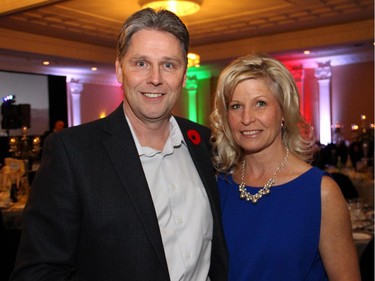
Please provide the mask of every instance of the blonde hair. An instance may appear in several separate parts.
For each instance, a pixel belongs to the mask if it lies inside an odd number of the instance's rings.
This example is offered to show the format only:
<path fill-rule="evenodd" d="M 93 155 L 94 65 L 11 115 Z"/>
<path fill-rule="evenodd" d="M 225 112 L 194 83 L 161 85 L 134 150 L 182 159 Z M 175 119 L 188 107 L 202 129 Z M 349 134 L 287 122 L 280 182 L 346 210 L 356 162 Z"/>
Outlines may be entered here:
<path fill-rule="evenodd" d="M 282 63 L 277 60 L 265 55 L 257 54 L 238 58 L 228 65 L 221 73 L 218 82 L 217 89 L 213 97 L 213 110 L 210 116 L 211 128 L 212 132 L 211 141 L 213 148 L 213 162 L 216 169 L 222 172 L 230 172 L 234 167 L 244 156 L 244 152 L 235 140 L 229 127 L 227 111 L 230 100 L 237 85 L 244 80 L 253 79 L 264 79 L 267 85 L 278 101 L 284 117 L 284 125 L 282 131 L 282 139 L 285 146 L 289 148 L 290 152 L 307 162 L 312 161 L 314 140 L 312 128 L 304 119 L 300 112 L 300 104 L 298 91 L 293 77 L 286 67 Z"/>

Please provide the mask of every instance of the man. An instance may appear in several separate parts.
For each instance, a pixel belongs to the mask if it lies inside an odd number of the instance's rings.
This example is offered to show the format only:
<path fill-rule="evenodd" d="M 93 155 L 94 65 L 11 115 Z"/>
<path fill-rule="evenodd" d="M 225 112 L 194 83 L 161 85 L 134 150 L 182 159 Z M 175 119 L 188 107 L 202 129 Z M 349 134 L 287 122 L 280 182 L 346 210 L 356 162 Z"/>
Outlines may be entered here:
<path fill-rule="evenodd" d="M 133 281 L 184 280 L 198 281 L 203 280 L 226 280 L 227 272 L 226 249 L 222 232 L 215 177 L 210 159 L 209 132 L 207 128 L 183 119 L 171 116 L 171 111 L 181 93 L 186 76 L 189 35 L 185 25 L 173 13 L 163 10 L 157 12 L 146 8 L 134 14 L 125 23 L 120 33 L 117 47 L 116 76 L 124 88 L 124 103 L 106 118 L 87 124 L 67 129 L 51 135 L 46 142 L 40 169 L 35 177 L 24 215 L 24 231 L 12 280 L 102 280 L 129 280 Z"/>
<path fill-rule="evenodd" d="M 54 128 L 53 126 L 52 130 L 45 131 L 42 137 L 42 147 L 43 145 L 43 144 L 45 140 L 51 133 L 58 132 L 64 129 L 65 128 L 65 124 L 64 121 L 60 120 L 57 120 L 54 124 Z"/>

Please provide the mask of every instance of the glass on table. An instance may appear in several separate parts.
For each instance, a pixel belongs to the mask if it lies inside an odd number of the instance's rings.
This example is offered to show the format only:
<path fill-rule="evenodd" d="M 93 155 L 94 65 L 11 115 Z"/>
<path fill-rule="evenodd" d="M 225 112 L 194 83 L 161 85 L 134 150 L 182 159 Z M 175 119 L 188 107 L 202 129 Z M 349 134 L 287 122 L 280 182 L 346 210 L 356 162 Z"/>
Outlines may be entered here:
<path fill-rule="evenodd" d="M 352 227 L 353 230 L 364 231 L 373 233 L 374 229 L 374 222 L 373 213 L 374 215 L 372 208 L 370 208 L 365 204 L 364 203 L 362 198 L 358 198 L 356 199 L 352 199 L 348 200 L 348 208 L 350 216 Z"/>
<path fill-rule="evenodd" d="M 364 204 L 362 199 L 360 198 L 356 198 L 354 199 L 350 199 L 346 202 L 348 202 L 348 208 L 350 216 L 352 227 L 352 229 L 359 229 L 363 227 L 363 223 L 366 219 L 366 215 L 364 211 Z"/>

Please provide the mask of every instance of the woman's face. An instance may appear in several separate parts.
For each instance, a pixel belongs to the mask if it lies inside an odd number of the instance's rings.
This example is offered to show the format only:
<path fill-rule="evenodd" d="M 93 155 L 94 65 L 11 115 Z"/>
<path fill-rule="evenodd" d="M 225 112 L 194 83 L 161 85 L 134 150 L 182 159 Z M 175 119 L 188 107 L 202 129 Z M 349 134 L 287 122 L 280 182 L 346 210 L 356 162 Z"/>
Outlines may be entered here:
<path fill-rule="evenodd" d="M 239 83 L 234 90 L 232 98 L 229 103 L 228 110 L 228 115 L 229 125 L 235 140 L 246 152 L 253 153 L 261 151 L 266 148 L 276 144 L 281 144 L 281 125 L 283 118 L 282 111 L 275 96 L 267 86 L 264 79 L 249 79 Z"/>

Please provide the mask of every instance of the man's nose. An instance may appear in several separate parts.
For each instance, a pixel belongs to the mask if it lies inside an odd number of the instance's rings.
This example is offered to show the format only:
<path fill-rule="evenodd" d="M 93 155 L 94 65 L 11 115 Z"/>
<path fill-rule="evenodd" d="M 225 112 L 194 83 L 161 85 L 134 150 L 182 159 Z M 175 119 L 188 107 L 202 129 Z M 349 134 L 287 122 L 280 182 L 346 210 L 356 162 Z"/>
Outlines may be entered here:
<path fill-rule="evenodd" d="M 157 67 L 151 67 L 149 71 L 147 79 L 147 83 L 150 83 L 156 86 L 162 83 L 162 75 L 160 69 Z"/>

